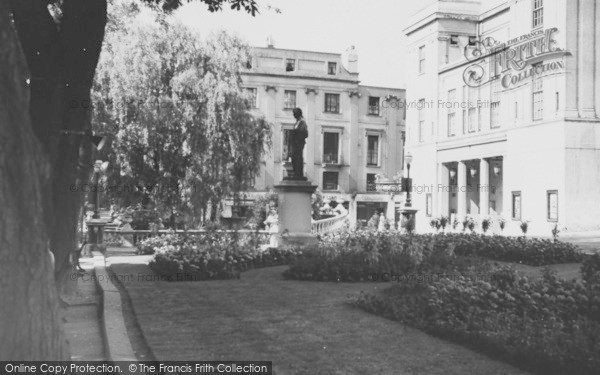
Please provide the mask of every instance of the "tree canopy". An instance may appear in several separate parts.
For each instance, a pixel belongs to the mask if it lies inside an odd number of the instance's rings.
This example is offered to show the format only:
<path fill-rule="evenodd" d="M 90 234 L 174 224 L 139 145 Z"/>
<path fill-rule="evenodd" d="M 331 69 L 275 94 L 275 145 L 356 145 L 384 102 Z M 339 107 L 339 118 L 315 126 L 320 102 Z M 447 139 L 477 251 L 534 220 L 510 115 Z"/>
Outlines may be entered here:
<path fill-rule="evenodd" d="M 97 73 L 93 94 L 95 110 L 94 125 L 96 130 L 114 136 L 110 158 L 112 162 L 108 193 L 122 204 L 134 203 L 145 197 L 167 209 L 188 209 L 201 217 L 208 205 L 248 187 L 259 167 L 263 152 L 270 139 L 270 127 L 263 119 L 255 119 L 249 112 L 249 99 L 241 84 L 241 72 L 249 58 L 249 48 L 238 38 L 223 32 L 211 35 L 204 41 L 183 25 L 157 15 L 159 21 L 150 21 L 138 16 L 139 10 L 127 6 L 110 13 L 116 16 L 108 24 L 116 26 L 107 34 Z M 126 23 L 118 17 L 130 17 Z"/>

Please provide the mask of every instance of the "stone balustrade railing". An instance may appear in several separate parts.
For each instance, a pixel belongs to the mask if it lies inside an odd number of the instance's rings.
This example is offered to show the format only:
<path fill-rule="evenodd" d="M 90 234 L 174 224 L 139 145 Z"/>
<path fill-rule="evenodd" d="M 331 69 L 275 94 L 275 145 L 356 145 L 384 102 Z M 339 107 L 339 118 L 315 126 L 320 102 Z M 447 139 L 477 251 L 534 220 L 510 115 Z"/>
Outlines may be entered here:
<path fill-rule="evenodd" d="M 349 213 L 346 213 L 339 216 L 334 217 L 321 220 L 314 221 L 312 224 L 312 234 L 318 235 L 335 232 L 344 229 L 349 222 Z"/>

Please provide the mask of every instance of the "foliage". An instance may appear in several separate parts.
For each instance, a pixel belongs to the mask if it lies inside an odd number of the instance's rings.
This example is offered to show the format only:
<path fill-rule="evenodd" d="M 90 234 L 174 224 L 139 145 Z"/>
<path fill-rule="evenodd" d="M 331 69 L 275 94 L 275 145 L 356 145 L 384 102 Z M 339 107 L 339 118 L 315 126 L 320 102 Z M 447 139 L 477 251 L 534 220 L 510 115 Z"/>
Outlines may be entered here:
<path fill-rule="evenodd" d="M 415 218 L 411 216 L 409 219 L 403 222 L 403 227 L 408 234 L 412 234 L 414 232 L 416 223 L 415 222 Z"/>
<path fill-rule="evenodd" d="M 149 22 L 135 12 L 125 13 L 121 22 L 113 22 L 114 26 L 106 36 L 104 50 L 99 63 L 93 93 L 96 131 L 116 135 L 111 144 L 108 157 L 111 161 L 108 194 L 123 206 L 141 201 L 145 206 L 152 201 L 161 210 L 169 212 L 173 209 L 188 210 L 203 218 L 210 204 L 214 205 L 225 197 L 247 188 L 246 184 L 258 171 L 262 155 L 270 141 L 270 127 L 264 120 L 251 116 L 248 95 L 241 86 L 241 72 L 249 58 L 249 48 L 237 38 L 222 32 L 211 36 L 203 41 L 189 29 L 159 14 L 154 14 L 157 21 Z"/>
<path fill-rule="evenodd" d="M 585 257 L 576 246 L 570 243 L 556 242 L 546 239 L 497 236 L 486 236 L 474 234 L 446 234 L 439 239 L 455 246 L 455 250 L 456 254 L 466 256 L 476 256 L 501 261 L 520 263 L 535 266 L 564 263 L 577 262 L 581 262 Z"/>
<path fill-rule="evenodd" d="M 442 215 L 439 219 L 442 230 L 445 230 L 447 226 L 448 225 L 450 220 L 448 216 L 446 216 Z"/>
<path fill-rule="evenodd" d="M 484 218 L 481 223 L 481 226 L 484 233 L 488 233 L 487 232 L 491 224 L 491 219 L 489 218 Z"/>
<path fill-rule="evenodd" d="M 277 208 L 278 201 L 278 197 L 277 193 L 273 192 L 269 192 L 262 195 L 255 199 L 253 203 L 251 215 L 248 221 L 248 226 L 252 229 L 261 230 L 265 229 L 264 221 L 266 220 L 268 215 L 268 211 L 267 207 L 273 206 Z"/>
<path fill-rule="evenodd" d="M 518 277 L 513 269 L 503 268 L 489 273 L 487 278 L 464 273 L 457 277 L 438 276 L 434 273 L 420 279 L 402 279 L 381 295 L 363 295 L 355 302 L 359 307 L 419 328 L 429 333 L 470 345 L 491 355 L 498 356 L 540 374 L 562 374 L 566 373 L 595 374 L 600 366 L 600 320 L 597 313 L 600 305 L 600 297 L 590 292 L 577 282 L 560 280 L 548 272 L 540 281 L 531 281 L 524 277 Z"/>
<path fill-rule="evenodd" d="M 552 234 L 553 239 L 556 243 L 558 240 L 558 239 L 560 231 L 558 228 L 558 223 L 556 223 L 551 232 Z"/>
<path fill-rule="evenodd" d="M 299 252 L 289 248 L 260 250 L 257 246 L 253 246 L 247 243 L 232 242 L 226 238 L 222 238 L 220 233 L 214 236 L 201 238 L 186 237 L 175 235 L 168 235 L 155 239 L 148 239 L 146 243 L 150 247 L 153 243 L 155 256 L 149 265 L 153 271 L 171 281 L 185 281 L 227 279 L 239 278 L 241 272 L 249 269 L 287 264 L 294 259 Z"/>
<path fill-rule="evenodd" d="M 530 239 L 467 234 L 401 235 L 395 232 L 356 231 L 323 236 L 321 244 L 305 251 L 291 266 L 286 275 L 291 278 L 322 281 L 354 281 L 384 279 L 383 275 L 404 275 L 417 272 L 422 268 L 437 262 L 445 265 L 438 267 L 442 271 L 458 262 L 465 262 L 456 258 L 472 257 L 494 260 L 521 263 L 535 266 L 582 261 L 584 257 L 574 245 L 542 239 Z"/>
<path fill-rule="evenodd" d="M 137 210 L 132 213 L 132 220 L 130 224 L 133 230 L 149 230 L 151 225 L 159 222 L 159 216 L 157 212 L 153 210 L 147 210 L 141 209 L 143 210 Z"/>
<path fill-rule="evenodd" d="M 498 222 L 499 224 L 499 228 L 500 226 L 501 231 L 503 231 L 506 225 L 506 220 L 504 218 L 500 218 Z"/>
<path fill-rule="evenodd" d="M 520 228 L 524 237 L 527 233 L 528 229 L 528 221 L 522 221 L 520 224 Z"/>
<path fill-rule="evenodd" d="M 342 233 L 323 237 L 322 243 L 304 250 L 291 265 L 285 276 L 289 278 L 304 280 L 325 281 L 387 281 L 413 274 L 418 274 L 422 268 L 435 268 L 441 273 L 448 272 L 458 265 L 467 263 L 472 264 L 480 262 L 473 259 L 469 260 L 462 257 L 455 257 L 453 246 L 439 240 L 443 237 L 430 235 L 401 236 L 394 232 L 358 231 L 360 232 Z"/>

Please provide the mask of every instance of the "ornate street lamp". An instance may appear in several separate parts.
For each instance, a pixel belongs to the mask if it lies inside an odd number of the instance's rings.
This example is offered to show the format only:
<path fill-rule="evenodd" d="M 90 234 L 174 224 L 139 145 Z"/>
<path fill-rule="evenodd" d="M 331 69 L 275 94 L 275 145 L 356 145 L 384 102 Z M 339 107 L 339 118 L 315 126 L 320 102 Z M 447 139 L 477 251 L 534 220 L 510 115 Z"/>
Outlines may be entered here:
<path fill-rule="evenodd" d="M 477 173 L 477 170 L 473 165 L 470 169 L 470 171 L 471 177 L 475 177 Z"/>
<path fill-rule="evenodd" d="M 410 179 L 410 170 L 411 164 L 413 160 L 413 156 L 409 153 L 405 155 L 405 160 L 407 167 L 407 197 L 405 206 L 407 207 L 411 207 L 412 203 L 411 201 L 411 197 L 412 183 Z"/>
<path fill-rule="evenodd" d="M 103 162 L 102 160 L 96 160 L 94 167 L 94 174 L 95 196 L 94 213 L 91 219 L 99 219 L 100 217 L 99 209 L 100 201 L 99 190 L 100 175 L 107 170 L 109 163 L 108 161 Z"/>
<path fill-rule="evenodd" d="M 500 174 L 501 170 L 501 168 L 499 164 L 495 164 L 493 168 L 494 173 L 497 177 Z"/>
<path fill-rule="evenodd" d="M 453 183 L 455 179 L 456 175 L 456 170 L 454 169 L 450 169 L 449 174 L 451 182 Z"/>

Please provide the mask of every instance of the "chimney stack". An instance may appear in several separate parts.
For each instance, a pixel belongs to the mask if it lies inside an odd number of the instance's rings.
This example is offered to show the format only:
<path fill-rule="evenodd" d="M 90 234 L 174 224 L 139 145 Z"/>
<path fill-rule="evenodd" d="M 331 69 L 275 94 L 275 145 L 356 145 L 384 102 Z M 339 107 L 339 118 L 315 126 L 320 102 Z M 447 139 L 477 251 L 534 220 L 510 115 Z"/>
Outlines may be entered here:
<path fill-rule="evenodd" d="M 267 38 L 267 47 L 270 48 L 274 48 L 274 40 L 272 36 L 273 35 L 269 35 Z"/>
<path fill-rule="evenodd" d="M 350 73 L 358 73 L 358 55 L 357 53 L 354 45 L 352 45 L 349 49 L 347 64 L 347 68 Z"/>

